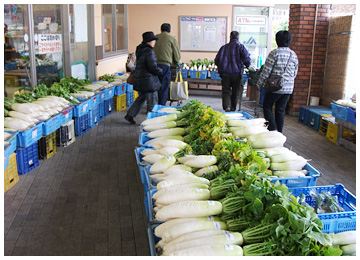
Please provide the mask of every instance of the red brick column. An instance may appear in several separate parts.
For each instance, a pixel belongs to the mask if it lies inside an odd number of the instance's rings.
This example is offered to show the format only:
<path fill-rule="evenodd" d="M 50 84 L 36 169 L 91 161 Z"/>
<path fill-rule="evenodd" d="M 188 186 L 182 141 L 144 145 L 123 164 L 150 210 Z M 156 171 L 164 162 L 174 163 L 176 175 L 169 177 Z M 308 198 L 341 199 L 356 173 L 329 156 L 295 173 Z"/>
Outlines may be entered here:
<path fill-rule="evenodd" d="M 292 35 L 292 39 L 290 48 L 296 52 L 299 60 L 299 70 L 295 82 L 294 91 L 288 105 L 288 113 L 294 115 L 298 114 L 301 105 L 306 105 L 309 87 L 313 39 L 315 21 L 316 5 L 314 4 L 290 4 L 289 31 Z M 310 96 L 316 96 L 321 98 L 323 86 L 328 32 L 330 5 L 328 4 L 319 4 L 318 6 L 316 27 L 315 36 L 314 55 L 313 60 L 311 86 Z"/>

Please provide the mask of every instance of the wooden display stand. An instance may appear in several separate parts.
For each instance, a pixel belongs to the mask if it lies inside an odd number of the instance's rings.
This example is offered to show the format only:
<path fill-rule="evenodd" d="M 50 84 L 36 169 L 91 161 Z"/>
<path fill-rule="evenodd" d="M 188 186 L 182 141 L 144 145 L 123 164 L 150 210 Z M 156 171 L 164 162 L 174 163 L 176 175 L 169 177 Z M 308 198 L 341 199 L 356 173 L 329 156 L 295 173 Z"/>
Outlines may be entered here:
<path fill-rule="evenodd" d="M 337 145 L 339 145 L 343 146 L 347 149 L 353 152 L 356 152 L 356 144 L 354 144 L 353 142 L 346 140 L 348 139 L 343 138 L 343 131 L 344 127 L 345 129 L 355 133 L 356 135 L 356 125 L 346 121 L 342 120 L 338 118 L 335 118 L 335 122 L 338 124 L 337 141 Z"/>

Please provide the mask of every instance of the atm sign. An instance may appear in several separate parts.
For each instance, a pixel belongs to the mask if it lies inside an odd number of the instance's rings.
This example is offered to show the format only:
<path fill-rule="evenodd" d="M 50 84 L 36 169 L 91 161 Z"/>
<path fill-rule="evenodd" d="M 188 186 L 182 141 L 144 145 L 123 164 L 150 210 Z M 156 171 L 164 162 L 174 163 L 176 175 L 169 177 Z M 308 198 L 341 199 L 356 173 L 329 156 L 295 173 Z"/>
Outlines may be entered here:
<path fill-rule="evenodd" d="M 266 25 L 266 17 L 264 16 L 236 16 L 236 25 Z"/>

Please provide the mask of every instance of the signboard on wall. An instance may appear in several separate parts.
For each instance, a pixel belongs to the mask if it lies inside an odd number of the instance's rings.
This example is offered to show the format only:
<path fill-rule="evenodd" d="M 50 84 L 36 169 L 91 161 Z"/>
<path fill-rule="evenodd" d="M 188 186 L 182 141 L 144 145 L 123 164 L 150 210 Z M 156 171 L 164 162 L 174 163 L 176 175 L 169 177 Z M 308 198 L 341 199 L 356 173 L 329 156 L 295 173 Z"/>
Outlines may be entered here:
<path fill-rule="evenodd" d="M 212 52 L 216 52 L 226 43 L 227 35 L 227 17 L 209 17 L 187 16 L 180 16 L 180 51 L 195 51 L 199 52 L 203 51 Z"/>
<path fill-rule="evenodd" d="M 49 53 L 62 52 L 62 35 L 60 34 L 39 34 L 38 37 L 38 46 L 39 54 L 45 54 Z"/>
<path fill-rule="evenodd" d="M 266 16 L 236 16 L 235 23 L 237 25 L 266 25 Z"/>

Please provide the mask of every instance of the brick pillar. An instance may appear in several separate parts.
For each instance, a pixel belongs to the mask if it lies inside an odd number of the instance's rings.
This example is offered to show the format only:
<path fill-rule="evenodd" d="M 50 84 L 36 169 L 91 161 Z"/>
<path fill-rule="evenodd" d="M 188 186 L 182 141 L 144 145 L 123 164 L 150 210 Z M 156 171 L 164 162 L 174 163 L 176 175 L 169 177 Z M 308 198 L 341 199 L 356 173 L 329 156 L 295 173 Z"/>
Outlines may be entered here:
<path fill-rule="evenodd" d="M 307 105 L 307 100 L 310 78 L 313 37 L 315 20 L 316 6 L 315 4 L 290 4 L 289 31 L 292 35 L 292 39 L 290 48 L 296 52 L 299 60 L 299 70 L 295 82 L 294 91 L 288 105 L 288 113 L 291 115 L 297 115 L 299 111 L 300 105 Z M 321 98 L 323 86 L 328 32 L 330 5 L 328 4 L 319 4 L 318 9 L 315 36 L 314 55 L 313 60 L 311 86 L 310 96 L 316 96 Z"/>

